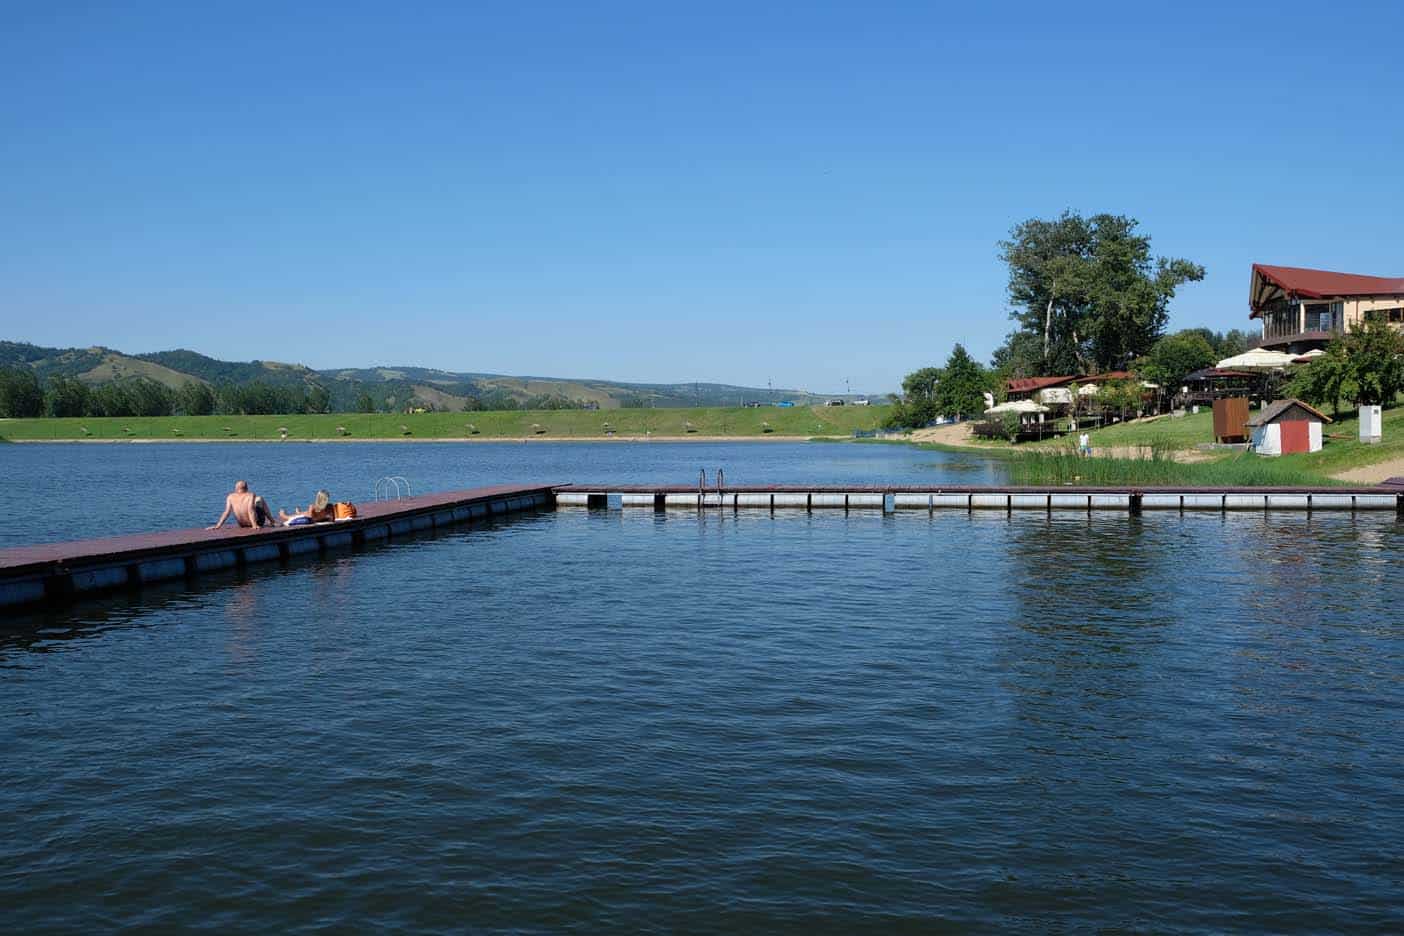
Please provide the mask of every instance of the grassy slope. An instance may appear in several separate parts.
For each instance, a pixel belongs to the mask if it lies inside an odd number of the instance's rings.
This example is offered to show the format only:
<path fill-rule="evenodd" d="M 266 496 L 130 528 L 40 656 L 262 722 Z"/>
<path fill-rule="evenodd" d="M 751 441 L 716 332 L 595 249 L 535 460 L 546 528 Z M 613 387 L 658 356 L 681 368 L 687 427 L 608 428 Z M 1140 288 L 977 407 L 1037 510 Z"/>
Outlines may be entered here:
<path fill-rule="evenodd" d="M 117 353 L 107 353 L 98 365 L 78 375 L 78 379 L 90 384 L 96 384 L 131 378 L 144 378 L 156 381 L 172 389 L 178 389 L 187 383 L 198 382 L 198 378 L 167 367 L 157 362 L 131 357 Z"/>
<path fill-rule="evenodd" d="M 1358 421 L 1355 412 L 1349 412 L 1324 427 L 1326 437 L 1322 452 L 1284 456 L 1271 460 L 1293 470 L 1330 475 L 1350 469 L 1404 457 L 1404 407 L 1397 407 L 1383 413 L 1383 441 L 1372 446 L 1358 442 Z M 1187 449 L 1212 440 L 1212 414 L 1206 410 L 1197 415 L 1118 425 L 1092 433 L 1093 446 L 1154 446 L 1173 449 Z"/>
<path fill-rule="evenodd" d="M 1249 486 L 1333 485 L 1332 474 L 1404 457 L 1404 406 L 1384 412 L 1384 442 L 1365 446 L 1358 441 L 1357 418 L 1352 411 L 1326 426 L 1326 444 L 1320 453 L 1265 458 L 1238 450 L 1225 451 L 1202 462 L 1180 463 L 1163 456 L 1172 451 L 1191 449 L 1212 439 L 1212 413 L 1206 410 L 1197 415 L 1117 425 L 1091 432 L 1092 445 L 1101 448 L 1142 448 L 1156 451 L 1156 457 L 1082 459 L 1072 453 L 1076 437 L 1068 436 L 1057 442 L 1018 445 L 995 441 L 957 446 L 926 443 L 922 447 L 958 452 L 979 448 L 980 454 L 1007 460 L 1011 483 L 1033 484 Z"/>
<path fill-rule="evenodd" d="M 778 436 L 850 435 L 855 429 L 875 429 L 887 411 L 885 407 L 843 407 L 654 409 L 526 411 L 405 414 L 360 414 L 0 420 L 0 437 L 14 440 L 73 439 L 209 439 L 213 438 L 278 439 L 280 426 L 287 428 L 289 440 L 337 438 L 337 426 L 346 428 L 351 439 L 404 438 L 406 426 L 411 438 L 528 438 L 564 439 L 604 435 L 608 423 L 620 436 L 660 436 L 740 437 L 765 435 L 763 422 Z M 533 429 L 534 423 L 546 431 L 538 435 Z M 470 435 L 469 424 L 477 428 L 477 435 Z"/>

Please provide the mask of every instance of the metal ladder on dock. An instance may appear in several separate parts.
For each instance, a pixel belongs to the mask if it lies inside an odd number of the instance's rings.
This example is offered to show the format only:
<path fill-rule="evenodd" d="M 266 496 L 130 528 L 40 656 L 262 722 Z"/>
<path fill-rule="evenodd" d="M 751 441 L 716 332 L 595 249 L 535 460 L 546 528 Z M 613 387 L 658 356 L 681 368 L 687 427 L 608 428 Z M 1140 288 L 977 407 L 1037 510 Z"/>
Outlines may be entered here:
<path fill-rule="evenodd" d="M 374 487 L 374 501 L 391 500 L 400 500 L 411 495 L 411 489 L 410 482 L 402 476 L 386 476 L 377 480 Z"/>

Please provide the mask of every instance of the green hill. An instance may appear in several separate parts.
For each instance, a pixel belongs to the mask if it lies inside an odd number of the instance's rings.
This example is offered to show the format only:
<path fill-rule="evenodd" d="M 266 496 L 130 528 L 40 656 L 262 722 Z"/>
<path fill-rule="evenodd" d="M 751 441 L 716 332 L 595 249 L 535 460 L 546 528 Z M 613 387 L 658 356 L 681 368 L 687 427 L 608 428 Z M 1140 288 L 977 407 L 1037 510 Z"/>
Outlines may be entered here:
<path fill-rule="evenodd" d="M 709 407 L 738 406 L 748 402 L 773 403 L 790 400 L 798 406 L 821 404 L 831 395 L 713 383 L 642 384 L 593 379 L 574 379 L 450 371 L 412 366 L 314 370 L 302 364 L 259 361 L 228 362 L 186 349 L 131 355 L 110 348 L 65 349 L 0 340 L 0 367 L 28 367 L 43 381 L 56 377 L 73 378 L 92 387 L 142 378 L 176 389 L 192 381 L 214 386 L 265 385 L 306 393 L 316 385 L 329 391 L 333 411 L 355 410 L 363 395 L 369 395 L 378 410 L 397 411 L 420 408 L 435 411 L 459 411 L 471 406 L 494 408 L 521 406 L 548 408 L 584 404 L 603 409 Z"/>

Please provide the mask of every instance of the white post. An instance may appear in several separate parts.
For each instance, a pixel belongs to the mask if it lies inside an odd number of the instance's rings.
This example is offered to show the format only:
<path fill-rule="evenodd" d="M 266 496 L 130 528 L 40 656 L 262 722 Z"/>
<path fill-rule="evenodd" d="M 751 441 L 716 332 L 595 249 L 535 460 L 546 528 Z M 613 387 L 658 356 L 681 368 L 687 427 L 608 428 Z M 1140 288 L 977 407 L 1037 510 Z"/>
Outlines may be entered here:
<path fill-rule="evenodd" d="M 1361 405 L 1359 409 L 1359 440 L 1363 443 L 1379 443 L 1382 439 L 1381 407 L 1377 405 Z"/>

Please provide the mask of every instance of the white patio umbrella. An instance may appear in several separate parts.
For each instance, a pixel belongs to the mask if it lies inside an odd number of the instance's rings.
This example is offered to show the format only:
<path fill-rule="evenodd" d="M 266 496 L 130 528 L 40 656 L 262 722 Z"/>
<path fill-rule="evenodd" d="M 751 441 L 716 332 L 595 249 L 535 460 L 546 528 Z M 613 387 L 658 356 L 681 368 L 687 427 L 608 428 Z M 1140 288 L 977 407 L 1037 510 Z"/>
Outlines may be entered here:
<path fill-rule="evenodd" d="M 1022 414 L 1033 413 L 1043 413 L 1048 412 L 1048 407 L 1041 405 L 1030 400 L 1019 400 L 1007 402 L 990 408 L 985 411 L 986 414 L 1018 413 Z"/>
<path fill-rule="evenodd" d="M 1273 369 L 1286 367 L 1292 363 L 1295 355 L 1258 348 L 1219 361 L 1216 366 L 1221 369 Z"/>

